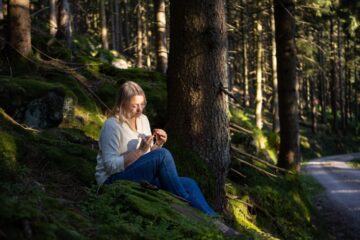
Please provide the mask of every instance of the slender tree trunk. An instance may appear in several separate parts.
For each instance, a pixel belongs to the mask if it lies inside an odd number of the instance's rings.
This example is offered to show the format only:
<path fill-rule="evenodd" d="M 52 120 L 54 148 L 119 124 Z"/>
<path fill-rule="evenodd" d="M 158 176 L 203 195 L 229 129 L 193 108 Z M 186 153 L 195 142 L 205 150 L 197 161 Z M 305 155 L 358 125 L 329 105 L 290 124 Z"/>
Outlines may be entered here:
<path fill-rule="evenodd" d="M 108 31 L 106 21 L 105 1 L 106 0 L 100 0 L 100 4 L 101 22 L 101 31 L 102 47 L 105 49 L 109 49 L 108 38 Z"/>
<path fill-rule="evenodd" d="M 50 34 L 53 37 L 55 37 L 57 30 L 57 15 L 56 0 L 49 0 L 50 12 L 49 22 Z"/>
<path fill-rule="evenodd" d="M 242 24 L 241 22 L 242 27 L 241 27 L 243 39 L 243 73 L 244 91 L 243 98 L 245 108 L 250 106 L 249 80 L 249 76 L 248 57 L 247 50 L 249 46 L 248 45 L 248 35 L 247 26 L 248 22 L 246 14 L 246 10 L 242 11 Z M 247 5 L 247 0 L 242 0 L 241 5 L 245 8 Z"/>
<path fill-rule="evenodd" d="M 156 18 L 155 20 L 156 24 L 156 40 L 155 45 L 156 43 L 157 63 L 156 70 L 161 73 L 166 74 L 168 61 L 167 40 L 166 39 L 166 9 L 165 0 L 154 0 L 154 10 Z"/>
<path fill-rule="evenodd" d="M 116 43 L 117 48 L 115 49 L 122 53 L 124 48 L 123 45 L 123 30 L 122 21 L 120 4 L 119 0 L 115 0 L 115 25 Z"/>
<path fill-rule="evenodd" d="M 130 46 L 130 42 L 129 25 L 130 23 L 128 15 L 128 2 L 127 0 L 123 0 L 122 2 L 123 14 L 123 19 L 124 41 L 124 46 L 125 52 L 128 56 L 129 55 L 131 51 L 129 50 Z"/>
<path fill-rule="evenodd" d="M 11 0 L 8 4 L 8 9 L 9 31 L 9 40 L 11 51 L 14 50 L 19 54 L 23 56 L 28 56 L 32 53 L 31 44 L 31 30 L 30 7 L 30 0 Z"/>
<path fill-rule="evenodd" d="M 263 50 L 261 34 L 262 36 L 262 27 L 260 19 L 258 19 L 256 23 L 257 46 L 257 51 L 256 72 L 256 109 L 255 113 L 256 121 L 256 127 L 260 129 L 262 129 L 263 124 L 262 121 L 262 97 L 263 99 L 262 92 L 262 56 Z"/>
<path fill-rule="evenodd" d="M 115 5 L 117 0 L 110 0 L 109 6 L 110 4 L 111 18 L 111 33 L 112 49 L 116 50 L 118 49 L 118 45 L 116 34 L 116 14 L 117 14 L 115 9 L 116 9 Z"/>
<path fill-rule="evenodd" d="M 338 84 L 338 80 L 336 74 L 337 70 L 336 59 L 336 49 L 334 25 L 333 19 L 331 17 L 330 22 L 330 39 L 331 57 L 330 64 L 331 68 L 331 72 L 330 70 L 332 84 L 331 91 L 331 98 L 332 112 L 333 118 L 332 127 L 335 132 L 339 131 L 338 130 L 337 108 L 338 100 L 338 88 L 339 88 Z"/>
<path fill-rule="evenodd" d="M 3 2 L 4 1 L 0 0 L 0 20 L 3 20 L 4 19 L 3 10 Z"/>
<path fill-rule="evenodd" d="M 136 49 L 136 54 L 137 52 L 136 59 L 136 65 L 139 69 L 140 68 L 143 66 L 143 38 L 142 19 L 142 15 L 143 13 L 142 8 L 143 8 L 142 4 L 142 0 L 138 0 L 137 11 L 137 35 L 136 42 L 137 40 Z"/>
<path fill-rule="evenodd" d="M 119 40 L 120 32 L 120 17 L 119 4 L 119 0 L 115 0 L 114 3 L 115 19 L 115 33 L 116 45 L 116 49 L 117 51 L 121 51 L 120 48 L 120 38 Z"/>
<path fill-rule="evenodd" d="M 295 37 L 295 5 L 293 0 L 274 0 L 276 37 L 276 44 L 279 87 L 279 107 L 280 129 L 280 150 L 279 154 L 278 165 L 287 169 L 293 169 L 300 172 L 299 126 L 298 119 L 298 89 L 296 75 L 296 60 Z"/>
<path fill-rule="evenodd" d="M 341 122 L 341 128 L 344 133 L 345 133 L 345 88 L 345 82 L 344 75 L 345 73 L 342 60 L 343 51 L 342 36 L 342 30 L 339 16 L 337 19 L 338 31 L 337 37 L 338 41 L 338 46 L 337 50 L 338 54 L 338 67 L 339 71 L 338 73 L 340 98 L 340 104 Z"/>
<path fill-rule="evenodd" d="M 318 77 L 319 85 L 319 98 L 321 109 L 321 123 L 325 123 L 326 121 L 326 96 L 325 91 L 326 93 L 325 74 L 325 64 L 323 51 L 324 47 L 322 43 L 322 32 L 318 30 L 317 36 L 317 40 L 319 47 L 317 52 L 319 67 Z"/>
<path fill-rule="evenodd" d="M 142 47 L 143 45 L 143 50 L 145 61 L 146 68 L 149 69 L 151 68 L 151 64 L 150 47 L 150 39 L 149 35 L 152 35 L 148 32 L 150 32 L 150 30 L 148 27 L 148 22 L 150 18 L 148 17 L 149 15 L 149 0 L 146 0 L 143 4 L 143 8 L 142 21 L 141 21 L 143 25 L 142 27 L 143 31 L 143 42 Z"/>
<path fill-rule="evenodd" d="M 316 84 L 315 83 L 315 78 L 311 78 L 310 80 L 309 78 L 310 84 L 310 92 L 311 106 L 311 110 L 312 128 L 312 132 L 315 133 L 317 132 L 317 113 L 316 109 L 318 102 L 317 97 L 316 99 L 315 88 Z"/>
<path fill-rule="evenodd" d="M 278 90 L 278 86 L 277 67 L 276 48 L 275 31 L 275 24 L 274 11 L 274 7 L 272 3 L 271 6 L 271 28 L 272 36 L 271 34 L 272 52 L 272 75 L 273 95 L 272 113 L 273 115 L 273 131 L 276 133 L 280 131 L 279 114 Z"/>
<path fill-rule="evenodd" d="M 72 31 L 71 16 L 70 5 L 68 0 L 61 0 L 60 8 L 59 21 L 59 27 L 56 35 L 59 39 L 63 39 L 65 40 L 68 47 L 71 48 L 72 42 Z"/>
<path fill-rule="evenodd" d="M 170 6 L 171 37 L 168 76 L 168 102 L 169 130 L 174 133 L 176 139 L 195 151 L 209 166 L 216 177 L 213 196 L 215 209 L 219 211 L 225 210 L 226 202 L 224 188 L 226 174 L 230 161 L 228 123 L 227 113 L 228 109 L 226 95 L 222 93 L 221 88 L 227 88 L 227 31 L 225 21 L 224 0 L 196 0 L 192 1 L 172 0 Z"/>

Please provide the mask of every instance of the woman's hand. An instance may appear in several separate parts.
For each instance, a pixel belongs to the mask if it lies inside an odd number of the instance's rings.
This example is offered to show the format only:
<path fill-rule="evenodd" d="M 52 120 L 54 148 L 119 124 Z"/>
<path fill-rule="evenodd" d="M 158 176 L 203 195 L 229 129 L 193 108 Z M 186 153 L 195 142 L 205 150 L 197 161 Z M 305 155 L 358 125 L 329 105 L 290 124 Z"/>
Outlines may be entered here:
<path fill-rule="evenodd" d="M 162 129 L 155 129 L 153 130 L 153 134 L 155 137 L 155 144 L 159 147 L 161 147 L 167 140 L 167 133 Z"/>
<path fill-rule="evenodd" d="M 143 138 L 142 139 L 139 147 L 139 151 L 140 150 L 144 153 L 145 153 L 149 150 L 152 145 L 153 140 L 154 136 L 150 135 L 151 136 L 147 136 Z"/>

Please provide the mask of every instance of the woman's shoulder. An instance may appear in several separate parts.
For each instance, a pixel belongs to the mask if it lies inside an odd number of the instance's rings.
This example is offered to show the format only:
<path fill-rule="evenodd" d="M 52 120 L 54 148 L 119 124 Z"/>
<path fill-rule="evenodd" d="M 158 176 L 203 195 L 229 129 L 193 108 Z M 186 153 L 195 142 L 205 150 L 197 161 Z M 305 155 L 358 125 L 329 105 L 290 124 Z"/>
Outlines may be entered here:
<path fill-rule="evenodd" d="M 120 128 L 122 124 L 120 122 L 116 117 L 112 116 L 110 117 L 104 122 L 103 127 L 103 128 L 108 127 L 119 127 L 120 125 Z"/>

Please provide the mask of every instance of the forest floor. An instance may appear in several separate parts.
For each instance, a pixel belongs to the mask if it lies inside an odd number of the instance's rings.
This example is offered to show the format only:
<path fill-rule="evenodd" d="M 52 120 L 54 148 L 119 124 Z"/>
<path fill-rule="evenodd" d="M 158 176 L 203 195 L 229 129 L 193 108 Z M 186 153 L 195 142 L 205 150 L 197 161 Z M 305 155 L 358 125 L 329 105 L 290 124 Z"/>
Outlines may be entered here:
<path fill-rule="evenodd" d="M 308 162 L 304 167 L 306 173 L 309 174 L 319 181 L 320 184 L 324 187 L 325 191 L 319 194 L 315 198 L 315 204 L 320 216 L 324 219 L 326 227 L 334 239 L 360 239 L 360 170 L 352 168 L 345 162 L 347 162 L 360 157 L 360 153 L 354 153 L 352 154 L 348 154 L 332 156 L 314 159 Z"/>

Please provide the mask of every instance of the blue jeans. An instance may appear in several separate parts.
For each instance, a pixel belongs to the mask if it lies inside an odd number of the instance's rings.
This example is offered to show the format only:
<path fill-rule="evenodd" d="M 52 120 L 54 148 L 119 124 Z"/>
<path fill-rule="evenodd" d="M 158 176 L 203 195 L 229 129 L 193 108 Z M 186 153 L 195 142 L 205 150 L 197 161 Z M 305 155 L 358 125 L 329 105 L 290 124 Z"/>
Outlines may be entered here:
<path fill-rule="evenodd" d="M 217 213 L 209 206 L 196 182 L 193 179 L 185 177 L 179 177 L 176 168 L 173 157 L 169 151 L 163 147 L 150 152 L 144 155 L 125 169 L 124 171 L 114 174 L 105 181 L 105 184 L 109 184 L 117 180 L 121 180 L 140 181 L 145 180 L 152 184 L 156 185 L 161 188 L 179 196 L 190 202 L 190 205 L 202 211 L 209 216 L 217 216 Z"/>

